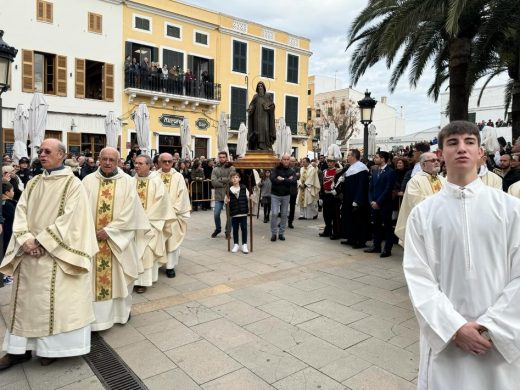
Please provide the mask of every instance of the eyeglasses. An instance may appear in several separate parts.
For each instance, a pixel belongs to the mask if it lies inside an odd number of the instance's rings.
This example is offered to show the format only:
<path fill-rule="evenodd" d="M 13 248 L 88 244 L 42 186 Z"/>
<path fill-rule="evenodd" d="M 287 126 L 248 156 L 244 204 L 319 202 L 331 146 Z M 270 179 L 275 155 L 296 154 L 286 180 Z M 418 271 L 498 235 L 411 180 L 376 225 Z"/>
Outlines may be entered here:
<path fill-rule="evenodd" d="M 38 155 L 44 154 L 48 155 L 52 153 L 52 150 L 48 149 L 39 149 L 37 152 Z"/>
<path fill-rule="evenodd" d="M 424 160 L 424 162 L 441 162 L 441 160 L 439 159 L 430 159 L 428 160 Z"/>
<path fill-rule="evenodd" d="M 173 160 L 162 160 L 161 162 L 163 163 L 172 164 L 173 162 Z"/>

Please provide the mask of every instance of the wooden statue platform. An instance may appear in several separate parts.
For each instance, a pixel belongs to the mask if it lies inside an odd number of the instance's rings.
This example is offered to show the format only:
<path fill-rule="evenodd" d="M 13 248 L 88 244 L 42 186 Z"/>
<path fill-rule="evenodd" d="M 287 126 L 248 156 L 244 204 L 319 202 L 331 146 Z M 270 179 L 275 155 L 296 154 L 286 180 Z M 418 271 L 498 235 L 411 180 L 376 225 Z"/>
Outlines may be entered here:
<path fill-rule="evenodd" d="M 274 153 L 273 151 L 267 151 L 258 150 L 254 151 L 247 151 L 245 156 L 233 161 L 233 167 L 240 169 L 271 169 L 275 167 L 280 161 Z"/>

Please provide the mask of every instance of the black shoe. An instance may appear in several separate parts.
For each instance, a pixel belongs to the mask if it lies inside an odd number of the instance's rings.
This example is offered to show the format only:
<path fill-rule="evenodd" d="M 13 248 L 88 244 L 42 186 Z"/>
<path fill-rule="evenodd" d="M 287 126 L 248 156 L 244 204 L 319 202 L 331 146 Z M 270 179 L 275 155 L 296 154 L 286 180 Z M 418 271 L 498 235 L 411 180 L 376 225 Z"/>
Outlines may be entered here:
<path fill-rule="evenodd" d="M 283 234 L 279 234 L 278 236 L 279 240 L 284 241 L 285 241 L 285 238 Z"/>
<path fill-rule="evenodd" d="M 293 229 L 294 229 L 294 225 L 291 223 L 289 223 L 288 226 L 288 228 Z"/>
<path fill-rule="evenodd" d="M 351 241 L 349 240 L 345 240 L 340 242 L 342 243 L 341 244 L 345 245 L 349 245 L 351 246 L 355 244 Z"/>
<path fill-rule="evenodd" d="M 299 217 L 298 220 L 304 220 L 307 218 L 303 217 Z"/>
<path fill-rule="evenodd" d="M 366 244 L 362 243 L 363 244 L 354 244 L 351 246 L 355 249 L 362 249 L 366 247 Z"/>
<path fill-rule="evenodd" d="M 383 251 L 382 253 L 381 251 L 380 257 L 383 258 L 389 257 L 391 256 L 391 252 L 389 251 Z"/>
<path fill-rule="evenodd" d="M 215 238 L 221 231 L 222 230 L 216 230 L 211 234 L 211 238 Z"/>
<path fill-rule="evenodd" d="M 364 250 L 365 253 L 380 253 L 382 249 L 374 247 L 370 247 L 370 248 Z"/>
<path fill-rule="evenodd" d="M 272 242 L 276 241 L 277 237 L 276 238 L 276 234 L 272 234 L 271 239 Z"/>
<path fill-rule="evenodd" d="M 58 359 L 56 358 L 41 357 L 40 360 L 41 367 L 42 366 L 47 366 L 53 363 Z"/>
<path fill-rule="evenodd" d="M 318 217 L 318 215 L 316 215 L 311 219 L 316 220 Z"/>
<path fill-rule="evenodd" d="M 171 268 L 173 269 L 166 269 L 166 276 L 169 278 L 174 278 L 176 275 L 175 269 Z"/>
<path fill-rule="evenodd" d="M 330 240 L 339 240 L 340 238 L 340 237 L 335 235 L 331 235 L 330 238 Z"/>
<path fill-rule="evenodd" d="M 263 223 L 266 223 L 270 221 L 266 218 L 264 218 Z"/>
<path fill-rule="evenodd" d="M 319 236 L 322 237 L 330 237 L 330 234 L 323 232 L 324 233 L 319 233 Z"/>
<path fill-rule="evenodd" d="M 1 359 L 0 357 L 0 370 L 3 370 L 15 365 L 18 364 L 31 360 L 32 356 L 32 352 L 31 351 L 27 351 L 23 354 L 8 354 L 10 353 L 5 354 Z"/>

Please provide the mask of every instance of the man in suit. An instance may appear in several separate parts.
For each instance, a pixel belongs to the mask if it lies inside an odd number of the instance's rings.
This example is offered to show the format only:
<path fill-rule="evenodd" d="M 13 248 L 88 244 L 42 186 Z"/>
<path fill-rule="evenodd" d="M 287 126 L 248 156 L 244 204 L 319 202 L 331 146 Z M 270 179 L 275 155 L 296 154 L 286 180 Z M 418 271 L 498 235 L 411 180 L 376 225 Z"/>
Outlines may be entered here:
<path fill-rule="evenodd" d="M 392 219 L 392 192 L 395 182 L 395 171 L 387 165 L 390 157 L 389 152 L 379 151 L 374 158 L 374 163 L 379 167 L 374 172 L 370 181 L 369 190 L 369 203 L 372 210 L 373 232 L 373 246 L 365 251 L 367 253 L 380 253 L 380 258 L 385 258 L 390 256 L 394 238 L 393 234 Z M 384 238 L 385 243 L 384 250 L 381 252 L 381 246 Z"/>

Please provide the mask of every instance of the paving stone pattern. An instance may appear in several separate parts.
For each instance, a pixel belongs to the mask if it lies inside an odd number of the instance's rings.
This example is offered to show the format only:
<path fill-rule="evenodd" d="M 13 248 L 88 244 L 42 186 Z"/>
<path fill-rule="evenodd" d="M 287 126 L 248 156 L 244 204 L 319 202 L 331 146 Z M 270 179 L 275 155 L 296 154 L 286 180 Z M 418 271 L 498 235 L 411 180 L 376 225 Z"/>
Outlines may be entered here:
<path fill-rule="evenodd" d="M 410 304 L 402 270 L 402 249 L 394 247 L 393 257 L 383 259 L 317 236 L 323 223 L 319 221 L 295 221 L 295 229 L 286 231 L 286 241 L 270 242 L 269 225 L 255 219 L 253 253 L 227 253 L 227 243 L 222 234 L 211 240 L 213 217 L 211 211 L 193 213 L 182 249 L 176 278 L 168 280 L 162 270 L 158 282 L 143 295 L 135 294 L 131 322 L 100 333 L 103 337 L 150 389 L 259 389 L 353 389 L 415 389 L 419 359 L 418 327 Z M 47 367 L 42 367 L 37 359 L 0 373 L 0 389 L 59 389 L 80 390 L 103 389 L 102 385 L 81 357 L 62 359 Z M 0 288 L 0 334 L 4 334 L 11 288 Z"/>

